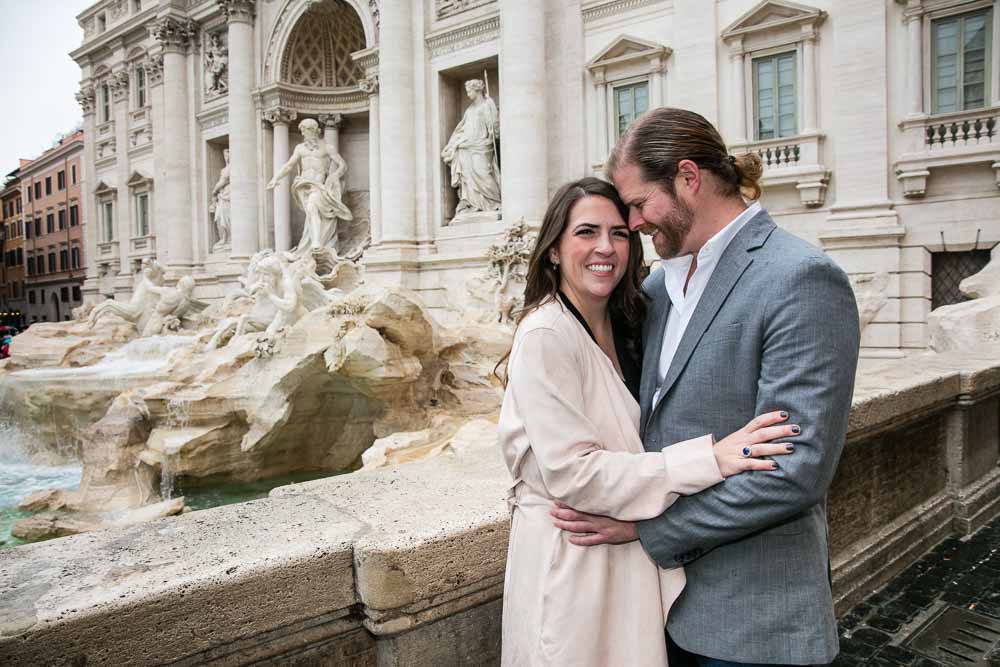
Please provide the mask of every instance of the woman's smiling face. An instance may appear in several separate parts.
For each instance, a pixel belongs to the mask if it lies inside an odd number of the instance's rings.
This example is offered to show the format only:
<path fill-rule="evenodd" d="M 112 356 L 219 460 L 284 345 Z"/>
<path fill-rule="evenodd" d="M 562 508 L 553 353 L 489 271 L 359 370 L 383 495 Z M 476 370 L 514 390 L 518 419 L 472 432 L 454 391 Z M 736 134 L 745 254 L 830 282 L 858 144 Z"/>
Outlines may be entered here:
<path fill-rule="evenodd" d="M 579 308 L 606 302 L 624 275 L 628 261 L 630 243 L 628 226 L 613 203 L 604 197 L 591 195 L 580 199 L 570 211 L 569 220 L 558 241 L 549 251 L 549 259 L 559 267 L 560 288 Z"/>

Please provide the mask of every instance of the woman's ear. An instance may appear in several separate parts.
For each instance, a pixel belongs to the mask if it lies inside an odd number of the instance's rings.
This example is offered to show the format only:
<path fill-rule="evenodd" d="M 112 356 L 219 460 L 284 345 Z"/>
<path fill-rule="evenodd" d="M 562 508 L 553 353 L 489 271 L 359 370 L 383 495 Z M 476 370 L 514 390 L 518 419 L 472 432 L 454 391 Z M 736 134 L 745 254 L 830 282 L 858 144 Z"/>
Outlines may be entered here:
<path fill-rule="evenodd" d="M 559 255 L 558 251 L 555 247 L 551 247 L 548 252 L 548 258 L 553 266 L 558 266 L 559 262 Z"/>

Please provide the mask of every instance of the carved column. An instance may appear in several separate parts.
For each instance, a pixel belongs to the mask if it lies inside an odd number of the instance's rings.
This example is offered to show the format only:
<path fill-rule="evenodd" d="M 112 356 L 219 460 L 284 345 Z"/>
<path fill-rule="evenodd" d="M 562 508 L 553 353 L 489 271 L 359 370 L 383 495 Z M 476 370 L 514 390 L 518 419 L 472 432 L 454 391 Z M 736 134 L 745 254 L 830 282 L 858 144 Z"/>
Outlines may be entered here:
<path fill-rule="evenodd" d="M 273 191 L 275 250 L 279 251 L 288 251 L 291 247 L 291 234 L 290 221 L 291 213 L 290 176 L 286 176 L 276 186 Z M 297 112 L 279 108 L 265 113 L 265 119 L 272 125 L 273 135 L 273 167 L 276 172 L 290 158 L 289 133 L 289 123 L 297 119 Z"/>
<path fill-rule="evenodd" d="M 501 142 L 502 182 L 502 216 L 509 225 L 522 217 L 529 223 L 540 223 L 547 205 L 547 155 L 545 63 L 545 3 L 534 0 L 500 0 L 500 70 L 501 86 L 500 133 L 509 139 Z"/>
<path fill-rule="evenodd" d="M 92 222 L 83 226 L 86 275 L 83 290 L 84 302 L 96 301 L 99 294 L 98 271 L 98 225 L 95 216 L 96 208 L 92 193 L 94 184 L 96 139 L 96 98 L 95 91 L 88 78 L 75 96 L 83 112 L 85 146 L 80 177 L 80 188 L 79 211 L 80 219 Z"/>
<path fill-rule="evenodd" d="M 911 117 L 924 116 L 923 101 L 923 78 L 922 71 L 923 57 L 922 34 L 922 22 L 920 13 L 908 10 L 905 14 L 908 36 L 907 50 L 908 49 L 906 82 L 907 100 L 907 115 Z"/>
<path fill-rule="evenodd" d="M 166 232 L 166 258 L 168 268 L 173 271 L 189 272 L 192 264 L 192 247 L 191 202 L 188 107 L 187 52 L 195 33 L 195 26 L 190 20 L 167 16 L 157 20 L 152 29 L 153 36 L 162 44 L 163 68 L 163 113 L 162 134 L 164 140 L 156 161 L 157 176 L 155 180 L 162 224 L 159 229 Z"/>
<path fill-rule="evenodd" d="M 148 87 L 150 103 L 150 120 L 152 136 L 153 152 L 154 156 L 161 155 L 165 144 L 164 127 L 163 60 L 162 54 L 151 54 L 144 64 Z M 151 228 L 155 243 L 156 259 L 166 266 L 166 242 L 169 232 L 170 224 L 164 221 L 168 220 L 164 213 L 165 196 L 159 191 L 153 193 L 151 200 L 152 219 L 153 223 Z M 188 227 L 193 228 L 193 221 Z"/>
<path fill-rule="evenodd" d="M 257 122 L 252 95 L 254 80 L 254 51 L 253 28 L 255 0 L 219 0 L 220 7 L 226 12 L 228 23 L 229 73 L 228 101 L 230 138 L 231 226 L 231 259 L 246 261 L 259 249 L 258 235 L 256 126 Z"/>
<path fill-rule="evenodd" d="M 324 141 L 329 145 L 333 146 L 338 153 L 340 152 L 339 139 L 339 129 L 343 123 L 343 118 L 342 114 L 336 113 L 334 114 L 320 114 L 318 117 L 319 122 L 324 129 Z"/>
<path fill-rule="evenodd" d="M 414 66 L 417 58 L 413 48 L 412 28 L 413 24 L 412 2 L 394 3 L 392 10 L 381 15 L 379 58 L 380 99 L 379 108 L 380 137 L 381 209 L 384 213 L 382 232 L 382 243 L 411 244 L 416 240 L 415 202 L 416 198 L 415 171 L 412 162 L 416 149 L 414 129 Z"/>
<path fill-rule="evenodd" d="M 747 107 L 745 73 L 745 55 L 741 38 L 732 44 L 732 49 L 730 53 L 732 94 L 733 98 L 731 107 L 732 111 L 731 120 L 734 136 L 731 143 L 738 144 L 744 144 L 748 142 L 747 121 Z"/>
<path fill-rule="evenodd" d="M 369 95 L 369 215 L 371 239 L 373 244 L 377 244 L 381 242 L 382 235 L 380 187 L 380 145 L 379 80 L 377 74 L 372 74 L 361 81 L 360 88 Z"/>
<path fill-rule="evenodd" d="M 131 248 L 131 238 L 134 234 L 131 219 L 131 194 L 127 185 L 131 173 L 128 153 L 129 143 L 129 76 L 126 66 L 123 62 L 112 74 L 109 84 L 111 89 L 113 104 L 113 116 L 115 121 L 116 167 L 119 194 L 115 212 L 116 236 L 120 261 L 119 275 L 132 279 L 128 259 Z"/>
<path fill-rule="evenodd" d="M 816 34 L 813 25 L 802 27 L 802 47 L 803 69 L 802 122 L 803 126 L 799 131 L 803 134 L 816 132 L 818 126 L 817 117 L 817 107 L 815 51 Z"/>

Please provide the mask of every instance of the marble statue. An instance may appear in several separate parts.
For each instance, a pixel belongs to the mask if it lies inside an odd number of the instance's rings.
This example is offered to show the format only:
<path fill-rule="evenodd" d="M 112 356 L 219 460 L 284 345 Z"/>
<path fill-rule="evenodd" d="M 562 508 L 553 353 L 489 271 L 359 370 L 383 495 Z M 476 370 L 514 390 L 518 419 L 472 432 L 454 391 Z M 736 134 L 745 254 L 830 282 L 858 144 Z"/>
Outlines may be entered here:
<path fill-rule="evenodd" d="M 464 318 L 486 322 L 513 323 L 516 311 L 523 305 L 523 295 L 529 259 L 535 240 L 523 218 L 507 228 L 502 238 L 488 248 L 486 254 L 489 263 L 484 271 L 467 282 L 466 287 L 470 300 L 466 305 Z"/>
<path fill-rule="evenodd" d="M 144 260 L 137 284 L 131 298 L 126 304 L 110 299 L 97 304 L 89 314 L 88 321 L 92 328 L 97 324 L 98 320 L 107 315 L 113 315 L 135 324 L 138 331 L 143 331 L 160 297 L 157 290 L 163 283 L 163 276 L 164 272 L 162 266 L 154 260 Z"/>
<path fill-rule="evenodd" d="M 155 286 L 149 288 L 152 293 L 157 294 L 159 298 L 150 316 L 141 332 L 143 337 L 163 334 L 180 329 L 186 322 L 192 325 L 197 323 L 197 316 L 209 304 L 193 299 L 192 294 L 196 283 L 192 276 L 182 276 L 175 287 Z"/>
<path fill-rule="evenodd" d="M 225 163 L 218 180 L 212 191 L 212 203 L 208 211 L 213 217 L 217 240 L 212 249 L 215 252 L 228 248 L 230 243 L 231 219 L 229 149 L 224 149 L 223 154 Z"/>
<path fill-rule="evenodd" d="M 990 261 L 981 271 L 966 278 L 958 286 L 967 301 L 938 307 L 927 316 L 927 333 L 928 347 L 936 352 L 967 351 L 981 345 L 994 345 L 1000 342 L 1000 244 L 992 249 Z"/>
<path fill-rule="evenodd" d="M 497 108 L 492 99 L 484 95 L 484 84 L 480 79 L 466 81 L 465 88 L 468 96 L 472 101 L 451 136 L 441 155 L 444 162 L 449 165 L 451 174 L 451 186 L 458 191 L 459 200 L 456 210 L 456 217 L 469 213 L 495 211 L 501 209 L 500 173 L 496 155 L 498 127 L 498 115 Z"/>
<path fill-rule="evenodd" d="M 288 162 L 279 169 L 267 185 L 267 189 L 272 189 L 298 166 L 300 171 L 293 181 L 291 188 L 294 199 L 305 214 L 305 224 L 299 245 L 289 253 L 292 260 L 314 249 L 328 248 L 336 253 L 338 220 L 349 221 L 353 219 L 352 213 L 343 201 L 343 178 L 348 166 L 335 148 L 322 140 L 317 120 L 306 118 L 298 126 L 305 140 L 297 146 Z"/>
<path fill-rule="evenodd" d="M 206 90 L 210 93 L 220 94 L 226 92 L 228 85 L 227 77 L 228 69 L 228 51 L 222 43 L 221 35 L 217 33 L 211 35 L 210 42 L 206 53 L 205 74 Z"/>

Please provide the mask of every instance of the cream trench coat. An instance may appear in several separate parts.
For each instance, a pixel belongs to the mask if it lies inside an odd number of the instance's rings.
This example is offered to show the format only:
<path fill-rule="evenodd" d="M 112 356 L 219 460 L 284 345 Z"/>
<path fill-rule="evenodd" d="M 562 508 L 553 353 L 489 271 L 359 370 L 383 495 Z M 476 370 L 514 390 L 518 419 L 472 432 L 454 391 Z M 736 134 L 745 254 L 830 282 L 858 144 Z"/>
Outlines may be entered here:
<path fill-rule="evenodd" d="M 686 583 L 682 569 L 660 570 L 638 542 L 582 548 L 569 542 L 569 534 L 554 527 L 549 511 L 557 499 L 579 510 L 634 521 L 658 516 L 680 495 L 694 494 L 722 480 L 709 435 L 673 445 L 660 452 L 645 453 L 638 431 L 640 409 L 609 360 L 576 319 L 560 302 L 550 301 L 527 316 L 518 327 L 508 365 L 508 383 L 499 421 L 499 443 L 513 479 L 509 500 L 512 516 L 503 605 L 502 664 L 510 667 L 613 665 L 661 667 L 667 663 L 664 630 L 667 613 Z"/>

